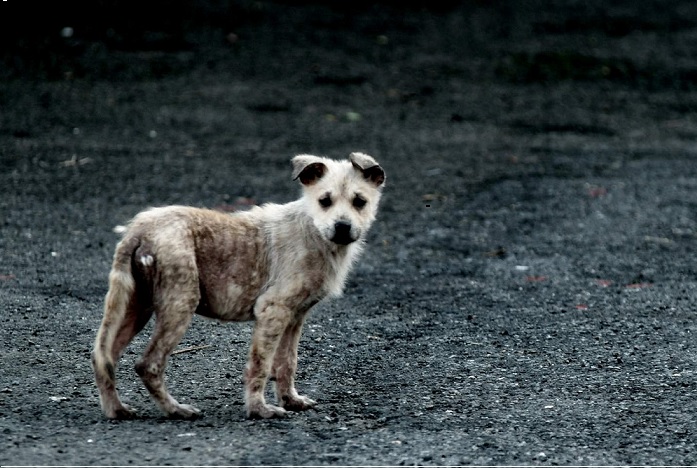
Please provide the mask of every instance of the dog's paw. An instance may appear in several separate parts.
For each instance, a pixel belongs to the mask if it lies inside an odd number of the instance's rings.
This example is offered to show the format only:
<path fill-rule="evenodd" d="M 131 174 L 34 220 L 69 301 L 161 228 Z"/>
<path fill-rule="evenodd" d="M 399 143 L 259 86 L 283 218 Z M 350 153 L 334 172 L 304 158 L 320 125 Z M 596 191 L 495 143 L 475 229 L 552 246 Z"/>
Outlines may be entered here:
<path fill-rule="evenodd" d="M 184 404 L 179 404 L 169 410 L 167 416 L 172 419 L 194 420 L 201 416 L 201 411 L 193 406 Z"/>
<path fill-rule="evenodd" d="M 284 409 L 291 411 L 304 411 L 313 408 L 317 402 L 305 396 L 299 395 L 294 396 L 288 395 L 282 396 L 282 404 Z"/>
<path fill-rule="evenodd" d="M 278 406 L 267 404 L 256 404 L 258 405 L 249 406 L 246 411 L 248 419 L 266 419 L 284 417 L 287 415 L 287 411 L 285 409 Z"/>
<path fill-rule="evenodd" d="M 133 408 L 125 404 L 121 404 L 118 406 L 104 411 L 108 419 L 125 420 L 133 419 L 137 418 L 137 413 Z"/>

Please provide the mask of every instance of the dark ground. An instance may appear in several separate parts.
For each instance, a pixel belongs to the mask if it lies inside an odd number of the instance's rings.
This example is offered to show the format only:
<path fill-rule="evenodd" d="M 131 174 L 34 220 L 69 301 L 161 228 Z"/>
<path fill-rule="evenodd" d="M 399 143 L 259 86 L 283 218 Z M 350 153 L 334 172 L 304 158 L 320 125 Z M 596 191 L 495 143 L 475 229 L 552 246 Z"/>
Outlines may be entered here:
<path fill-rule="evenodd" d="M 28 12 L 16 13 L 23 32 L 4 28 L 0 96 L 0 464 L 697 464 L 696 344 L 697 144 L 697 7 L 694 2 L 538 2 L 435 3 L 424 9 L 359 3 L 347 8 L 262 2 L 177 6 L 168 15 L 124 14 L 118 2 L 106 2 L 85 21 L 51 11 L 37 24 Z M 209 346 L 172 357 L 168 377 L 174 396 L 202 408 L 205 417 L 193 423 L 162 419 L 131 368 L 148 335 L 137 337 L 118 369 L 122 396 L 141 411 L 142 420 L 109 423 L 100 413 L 88 356 L 99 323 L 111 256 L 118 237 L 112 230 L 146 206 L 177 203 L 232 209 L 249 201 L 290 201 L 299 190 L 289 177 L 289 158 L 300 151 L 343 157 L 355 149 L 373 154 L 387 170 L 388 183 L 368 251 L 350 279 L 343 298 L 321 305 L 309 319 L 300 348 L 299 388 L 320 402 L 316 411 L 268 422 L 243 419 L 241 378 L 252 324 L 222 324 L 197 318 L 180 347 Z M 0 3 L 5 27 L 19 1 Z M 73 20 L 74 36 L 60 39 L 59 32 Z"/>

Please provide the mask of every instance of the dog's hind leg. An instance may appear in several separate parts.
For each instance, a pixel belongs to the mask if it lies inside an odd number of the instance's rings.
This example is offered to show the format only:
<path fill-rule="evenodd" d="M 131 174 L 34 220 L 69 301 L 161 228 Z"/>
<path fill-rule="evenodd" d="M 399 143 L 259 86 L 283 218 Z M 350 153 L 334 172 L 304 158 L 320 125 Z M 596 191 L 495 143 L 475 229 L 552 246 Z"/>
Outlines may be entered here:
<path fill-rule="evenodd" d="M 287 410 L 294 411 L 301 411 L 309 409 L 315 406 L 316 402 L 308 397 L 299 395 L 295 388 L 295 375 L 297 368 L 297 351 L 304 320 L 304 316 L 294 318 L 284 331 L 274 357 L 274 361 L 272 374 L 276 377 L 276 394 L 278 402 L 281 406 Z"/>
<path fill-rule="evenodd" d="M 124 348 L 144 325 L 149 317 L 148 313 L 141 310 L 135 296 L 135 282 L 131 269 L 131 254 L 139 240 L 131 238 L 121 242 L 117 248 L 111 272 L 109 276 L 109 290 L 105 299 L 104 314 L 102 322 L 96 337 L 91 358 L 102 409 L 107 418 L 125 419 L 134 417 L 135 413 L 130 407 L 122 403 L 116 390 L 115 371 L 117 362 Z"/>
<path fill-rule="evenodd" d="M 152 397 L 164 413 L 171 418 L 188 419 L 195 419 L 200 415 L 200 411 L 192 406 L 178 403 L 169 393 L 164 382 L 164 372 L 168 358 L 187 330 L 200 299 L 197 270 L 193 258 L 188 265 L 167 268 L 166 272 L 171 276 L 165 277 L 165 271 L 161 270 L 162 281 L 155 292 L 155 310 L 156 320 L 153 334 L 141 360 L 136 365 L 136 370 Z"/>
<path fill-rule="evenodd" d="M 131 303 L 128 307 L 122 323 L 114 338 L 112 345 L 111 354 L 112 369 L 111 382 L 106 385 L 104 392 L 100 391 L 105 414 L 110 418 L 119 419 L 129 419 L 136 416 L 136 412 L 128 405 L 120 401 L 115 388 L 115 377 L 113 373 L 124 349 L 143 328 L 152 316 L 152 310 L 144 308 L 136 303 Z"/>
<path fill-rule="evenodd" d="M 128 306 L 124 320 L 115 337 L 112 349 L 112 360 L 117 363 L 125 348 L 133 339 L 145 326 L 153 315 L 153 309 L 144 307 L 140 303 L 134 302 Z"/>
<path fill-rule="evenodd" d="M 117 333 L 113 344 L 112 355 L 113 361 L 117 362 L 125 348 L 132 340 L 145 326 L 153 316 L 152 279 L 155 271 L 153 258 L 150 247 L 147 241 L 142 241 L 134 253 L 132 264 L 133 275 L 136 282 L 135 292 L 131 296 L 124 319 Z"/>

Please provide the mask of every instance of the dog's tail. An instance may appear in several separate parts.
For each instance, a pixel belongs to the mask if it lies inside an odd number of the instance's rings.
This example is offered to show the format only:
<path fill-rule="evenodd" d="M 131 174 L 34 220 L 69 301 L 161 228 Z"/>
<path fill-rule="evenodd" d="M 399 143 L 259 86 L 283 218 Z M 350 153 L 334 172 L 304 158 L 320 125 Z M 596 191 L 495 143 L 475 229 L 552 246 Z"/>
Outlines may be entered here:
<path fill-rule="evenodd" d="M 128 236 L 120 241 L 116 248 L 111 271 L 109 277 L 109 289 L 105 297 L 104 316 L 96 337 L 92 354 L 92 363 L 100 393 L 102 389 L 114 390 L 115 382 L 115 359 L 119 357 L 113 355 L 113 346 L 126 315 L 127 309 L 135 291 L 136 284 L 132 269 L 132 260 L 135 250 L 140 246 L 140 240 L 137 236 Z"/>

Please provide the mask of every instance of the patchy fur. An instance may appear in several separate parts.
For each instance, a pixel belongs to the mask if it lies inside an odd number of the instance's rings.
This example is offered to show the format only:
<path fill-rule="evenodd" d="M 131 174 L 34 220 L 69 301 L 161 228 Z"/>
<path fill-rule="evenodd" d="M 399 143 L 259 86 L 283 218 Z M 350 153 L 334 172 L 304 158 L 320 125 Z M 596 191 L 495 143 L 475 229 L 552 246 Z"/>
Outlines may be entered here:
<path fill-rule="evenodd" d="M 293 157 L 293 177 L 301 182 L 304 192 L 299 200 L 282 205 L 270 204 L 232 215 L 192 207 L 174 206 L 150 209 L 135 216 L 116 248 L 105 303 L 103 320 L 95 340 L 92 361 L 102 409 L 108 418 L 132 418 L 136 413 L 121 401 L 116 390 L 115 367 L 124 349 L 155 313 L 156 319 L 153 335 L 142 357 L 136 365 L 136 371 L 161 410 L 170 417 L 189 419 L 199 416 L 199 409 L 177 402 L 167 391 L 164 381 L 166 361 L 186 331 L 194 313 L 225 321 L 256 320 L 245 374 L 245 409 L 248 417 L 268 418 L 311 408 L 316 402 L 296 392 L 294 380 L 297 364 L 297 347 L 307 312 L 324 297 L 340 295 L 351 266 L 362 250 L 365 236 L 375 217 L 385 177 L 383 170 L 371 156 L 352 152 L 347 162 L 307 155 Z M 270 376 L 275 377 L 278 406 L 265 403 L 264 390 Z"/>

